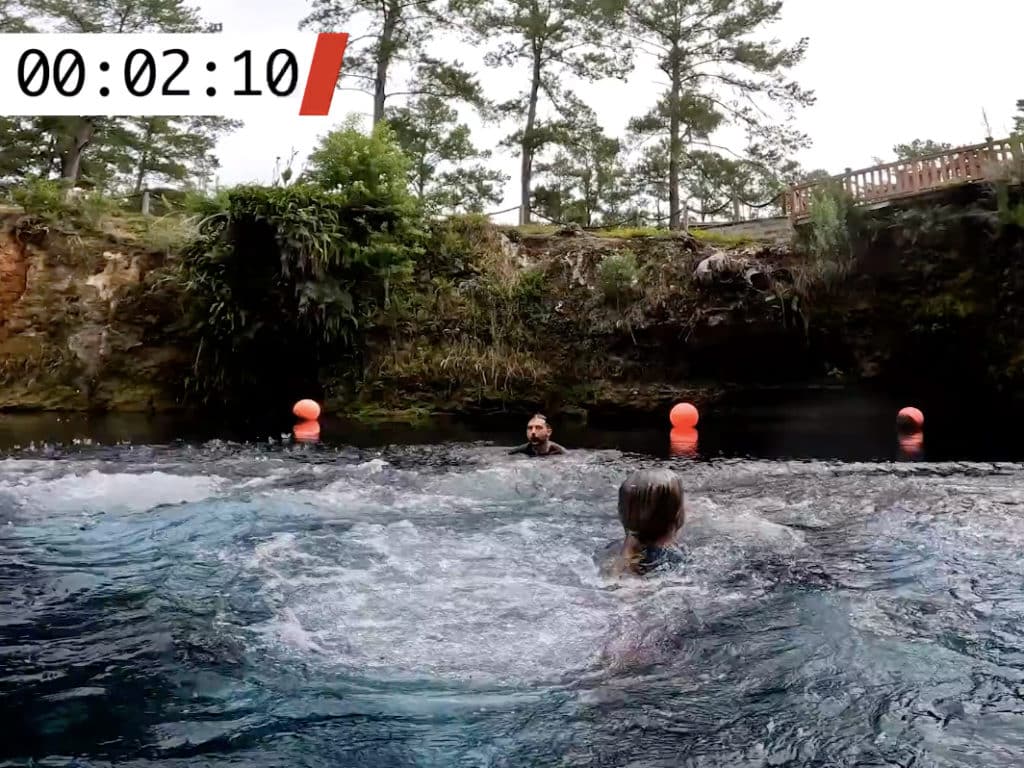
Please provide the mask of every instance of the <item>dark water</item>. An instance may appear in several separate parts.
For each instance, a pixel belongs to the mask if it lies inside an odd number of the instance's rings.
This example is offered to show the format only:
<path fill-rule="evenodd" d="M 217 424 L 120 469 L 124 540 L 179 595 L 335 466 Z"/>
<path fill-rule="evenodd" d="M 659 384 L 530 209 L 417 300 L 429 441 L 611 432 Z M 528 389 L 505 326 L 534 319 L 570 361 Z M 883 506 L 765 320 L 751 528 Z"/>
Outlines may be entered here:
<path fill-rule="evenodd" d="M 846 461 L 1024 461 L 1024 445 L 1017 425 L 1024 421 L 1024 415 L 984 411 L 984 403 L 930 403 L 848 391 L 758 393 L 747 397 L 738 396 L 701 414 L 696 444 L 673 442 L 667 416 L 585 423 L 554 419 L 556 441 L 573 448 L 616 450 L 662 458 L 685 456 L 699 460 L 730 458 L 783 459 L 832 459 Z M 86 440 L 100 444 L 146 444 L 201 443 L 214 439 L 265 444 L 289 434 L 294 421 L 287 413 L 284 418 L 261 418 L 239 425 L 140 415 L 97 416 L 0 414 L 0 450 L 33 448 L 44 453 Z M 530 413 L 506 414 L 469 424 L 439 418 L 416 428 L 400 424 L 367 426 L 328 414 L 321 419 L 321 444 L 332 447 L 380 448 L 389 445 L 432 445 L 443 443 L 519 444 L 525 441 L 525 423 Z M 910 404 L 924 408 L 927 429 L 920 436 L 899 438 L 894 424 L 899 407 Z"/>
<path fill-rule="evenodd" d="M 979 455 L 900 461 L 889 409 L 853 402 L 860 419 L 839 430 L 814 403 L 730 433 L 726 418 L 701 431 L 698 459 L 669 453 L 665 431 L 588 433 L 600 445 L 549 461 L 512 457 L 456 426 L 436 427 L 433 443 L 379 447 L 396 439 L 386 432 L 331 434 L 321 446 L 215 442 L 163 444 L 174 426 L 121 420 L 82 425 L 4 418 L 2 440 L 27 446 L 0 462 L 0 766 L 988 766 L 1024 764 L 1024 492 L 1024 467 L 977 441 Z M 682 474 L 688 490 L 685 572 L 645 583 L 604 581 L 596 574 L 593 551 L 618 535 L 614 491 L 629 469 L 668 462 Z M 805 445 L 833 459 L 715 458 L 709 444 L 728 454 L 798 455 Z M 53 446 L 53 441 L 89 433 L 103 442 L 132 441 L 133 445 Z"/>

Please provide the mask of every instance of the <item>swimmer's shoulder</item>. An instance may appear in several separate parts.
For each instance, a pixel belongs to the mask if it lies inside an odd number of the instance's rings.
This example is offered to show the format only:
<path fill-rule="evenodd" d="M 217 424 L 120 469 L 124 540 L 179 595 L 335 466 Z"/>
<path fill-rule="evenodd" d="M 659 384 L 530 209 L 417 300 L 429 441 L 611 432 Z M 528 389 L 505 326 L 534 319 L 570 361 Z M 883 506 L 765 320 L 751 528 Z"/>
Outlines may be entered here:
<path fill-rule="evenodd" d="M 676 544 L 664 547 L 650 547 L 644 550 L 637 565 L 640 572 L 644 574 L 669 570 L 673 570 L 683 567 L 686 562 L 686 557 L 681 549 Z"/>
<path fill-rule="evenodd" d="M 532 444 L 527 443 L 512 449 L 508 453 L 508 455 L 524 454 L 530 456 L 540 456 L 563 455 L 568 453 L 567 449 L 551 440 L 548 445 L 548 450 L 542 454 L 538 454 Z"/>

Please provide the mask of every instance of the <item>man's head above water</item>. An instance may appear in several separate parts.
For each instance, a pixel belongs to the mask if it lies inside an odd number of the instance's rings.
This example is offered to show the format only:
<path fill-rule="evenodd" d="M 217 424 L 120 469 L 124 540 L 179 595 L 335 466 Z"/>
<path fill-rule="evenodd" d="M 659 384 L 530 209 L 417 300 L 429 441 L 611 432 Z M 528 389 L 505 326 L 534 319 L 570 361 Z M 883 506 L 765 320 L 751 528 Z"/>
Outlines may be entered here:
<path fill-rule="evenodd" d="M 527 427 L 527 438 L 530 443 L 534 445 L 545 445 L 550 439 L 553 431 L 545 416 L 541 414 L 535 414 L 529 421 Z"/>
<path fill-rule="evenodd" d="M 517 454 L 524 454 L 530 456 L 538 456 L 559 455 L 567 453 L 565 449 L 550 439 L 553 431 L 545 415 L 537 413 L 528 422 L 526 431 L 528 442 L 510 451 L 510 455 Z"/>

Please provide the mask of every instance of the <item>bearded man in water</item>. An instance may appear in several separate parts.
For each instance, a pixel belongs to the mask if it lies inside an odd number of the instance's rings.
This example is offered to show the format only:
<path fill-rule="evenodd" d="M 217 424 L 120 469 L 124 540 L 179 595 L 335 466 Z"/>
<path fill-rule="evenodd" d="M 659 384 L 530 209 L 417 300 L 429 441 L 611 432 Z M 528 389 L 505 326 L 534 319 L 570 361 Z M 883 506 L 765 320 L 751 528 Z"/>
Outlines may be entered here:
<path fill-rule="evenodd" d="M 563 454 L 567 453 L 565 448 L 550 440 L 553 431 L 545 416 L 541 414 L 535 414 L 529 421 L 527 427 L 527 443 L 510 451 L 508 455 L 523 454 L 530 456 L 542 456 Z"/>

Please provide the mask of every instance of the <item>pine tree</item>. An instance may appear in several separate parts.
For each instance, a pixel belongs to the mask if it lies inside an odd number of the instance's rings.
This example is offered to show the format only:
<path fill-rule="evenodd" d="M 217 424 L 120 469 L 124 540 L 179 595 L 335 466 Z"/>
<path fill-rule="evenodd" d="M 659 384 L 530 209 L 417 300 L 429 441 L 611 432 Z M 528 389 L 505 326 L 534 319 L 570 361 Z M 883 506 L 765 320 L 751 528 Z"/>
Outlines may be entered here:
<path fill-rule="evenodd" d="M 38 128 L 36 120 L 26 117 L 15 117 L 11 118 L 0 118 L 0 177 L 11 176 L 21 176 L 44 175 L 50 171 L 50 156 L 44 136 Z"/>
<path fill-rule="evenodd" d="M 208 166 L 216 139 L 221 133 L 241 126 L 240 122 L 216 119 L 100 117 L 96 116 L 62 116 L 0 121 L 0 138 L 13 137 L 15 141 L 0 163 L 11 172 L 54 174 L 74 182 L 84 179 L 102 185 L 134 179 L 128 186 L 135 187 L 150 175 L 172 180 L 183 180 L 198 161 Z M 33 29 L 81 33 L 194 32 L 202 29 L 202 22 L 196 9 L 179 0 L 95 0 L 85 4 L 71 0 L 19 0 L 20 23 Z"/>
<path fill-rule="evenodd" d="M 936 142 L 930 139 L 926 140 L 916 139 L 909 143 L 895 145 L 892 150 L 897 160 L 904 161 L 916 159 L 930 154 L 942 152 L 952 149 L 953 145 L 949 143 L 940 142 Z"/>
<path fill-rule="evenodd" d="M 1014 131 L 1017 132 L 1024 133 L 1024 99 L 1022 99 L 1017 101 L 1016 107 L 1017 105 L 1018 114 L 1015 118 Z"/>
<path fill-rule="evenodd" d="M 622 146 L 618 139 L 607 136 L 595 120 L 589 120 L 563 139 L 563 146 L 550 162 L 539 163 L 535 171 L 553 181 L 553 188 L 559 190 L 559 202 L 566 220 L 576 222 L 584 226 L 593 226 L 598 218 L 604 223 L 608 222 L 609 213 L 616 210 L 624 198 L 622 184 L 625 174 L 622 164 Z"/>
<path fill-rule="evenodd" d="M 445 0 L 312 0 L 312 13 L 300 21 L 300 28 L 311 28 L 320 31 L 335 31 L 356 27 L 368 29 L 367 34 L 350 39 L 339 82 L 343 89 L 367 92 L 373 95 L 373 126 L 384 120 L 389 100 L 396 96 L 432 95 L 477 104 L 483 104 L 482 92 L 478 83 L 457 61 L 447 62 L 426 54 L 439 34 L 452 29 L 452 20 L 445 12 Z M 433 71 L 432 88 L 429 93 L 405 84 L 395 86 L 395 70 L 398 65 L 410 66 L 415 74 L 426 67 Z M 349 88 L 343 84 L 353 81 L 356 86 Z"/>
<path fill-rule="evenodd" d="M 668 197 L 669 176 L 668 147 L 667 138 L 655 144 L 646 146 L 639 157 L 629 169 L 627 175 L 627 187 L 640 210 L 645 213 L 644 222 L 662 226 L 668 217 L 663 215 L 661 205 Z"/>
<path fill-rule="evenodd" d="M 666 90 L 659 103 L 634 128 L 668 134 L 670 227 L 679 228 L 681 219 L 679 184 L 688 133 L 698 133 L 696 124 L 738 124 L 746 130 L 750 142 L 782 148 L 788 153 L 806 144 L 807 138 L 787 125 L 767 118 L 758 98 L 768 100 L 791 115 L 794 106 L 812 104 L 814 95 L 785 78 L 785 73 L 801 60 L 806 50 L 806 39 L 786 48 L 774 41 L 760 42 L 748 37 L 781 17 L 782 0 L 630 0 L 626 7 L 628 27 L 640 50 L 656 60 L 658 67 L 668 79 Z"/>
<path fill-rule="evenodd" d="M 240 126 L 240 122 L 218 117 L 193 117 L 149 117 L 133 118 L 128 121 L 129 134 L 115 145 L 113 155 L 118 158 L 117 145 L 121 148 L 120 156 L 121 164 L 129 172 L 124 184 L 137 194 L 152 182 L 180 182 L 192 179 L 199 180 L 220 164 L 213 154 L 219 136 Z"/>
<path fill-rule="evenodd" d="M 508 178 L 505 174 L 487 167 L 486 162 L 491 156 L 491 151 L 478 149 L 472 142 L 470 128 L 459 120 L 459 113 L 442 94 L 445 88 L 436 82 L 437 71 L 423 67 L 413 86 L 420 94 L 401 107 L 390 107 L 385 113 L 388 124 L 394 132 L 397 142 L 411 162 L 411 186 L 418 199 L 429 208 L 445 212 L 482 212 L 487 204 L 498 204 L 503 198 L 502 188 Z"/>
<path fill-rule="evenodd" d="M 520 224 L 529 223 L 532 176 L 536 157 L 542 148 L 569 132 L 566 124 L 586 108 L 567 85 L 571 77 L 592 81 L 611 76 L 624 77 L 631 67 L 629 51 L 616 29 L 623 0 L 568 0 L 558 3 L 542 3 L 537 0 L 451 0 L 452 12 L 467 17 L 471 30 L 496 44 L 484 60 L 489 66 L 507 68 L 522 66 L 526 71 L 526 86 L 518 95 L 496 106 L 500 116 L 519 122 L 519 128 L 505 140 L 504 145 L 516 147 L 520 155 Z M 552 118 L 541 117 L 541 95 L 546 96 L 554 114 Z"/>
<path fill-rule="evenodd" d="M 0 33 L 23 33 L 33 31 L 31 26 L 23 16 L 21 10 L 13 0 L 0 0 Z"/>

